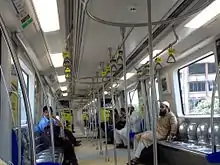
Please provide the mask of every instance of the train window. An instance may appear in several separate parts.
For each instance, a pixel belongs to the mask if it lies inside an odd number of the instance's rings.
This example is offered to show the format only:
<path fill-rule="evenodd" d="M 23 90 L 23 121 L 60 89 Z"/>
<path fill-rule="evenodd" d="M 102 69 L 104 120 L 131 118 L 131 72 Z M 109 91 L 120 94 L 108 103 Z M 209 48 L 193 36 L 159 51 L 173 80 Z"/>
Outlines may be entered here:
<path fill-rule="evenodd" d="M 189 65 L 182 68 L 178 70 L 178 74 L 180 87 L 180 91 L 183 109 L 183 113 L 186 115 L 205 115 L 210 114 L 211 100 L 212 93 L 213 83 L 215 79 L 215 62 L 214 55 L 211 55 Z M 215 114 L 220 114 L 220 111 L 217 107 L 215 110 Z M 215 108 L 218 105 L 217 100 L 215 103 Z"/>
<path fill-rule="evenodd" d="M 188 67 L 188 68 L 189 72 L 188 70 L 189 74 L 205 74 L 205 63 L 196 63 L 191 65 Z"/>
<path fill-rule="evenodd" d="M 201 92 L 206 90 L 206 86 L 205 88 L 206 84 L 206 82 L 204 81 L 192 81 L 194 82 L 189 82 L 189 92 Z"/>
<path fill-rule="evenodd" d="M 215 63 L 208 63 L 208 73 L 216 73 L 216 67 Z"/>
<path fill-rule="evenodd" d="M 26 116 L 25 106 L 24 103 L 24 99 L 21 88 L 20 83 L 18 83 L 18 92 L 20 95 L 20 100 L 19 105 L 20 103 L 21 117 L 21 124 L 25 124 L 27 119 Z M 29 90 L 29 85 L 28 81 L 29 83 L 29 78 L 28 74 L 27 74 L 23 71 L 22 70 L 23 77 L 24 75 L 24 80 L 26 85 L 27 91 L 29 91 L 28 88 Z"/>

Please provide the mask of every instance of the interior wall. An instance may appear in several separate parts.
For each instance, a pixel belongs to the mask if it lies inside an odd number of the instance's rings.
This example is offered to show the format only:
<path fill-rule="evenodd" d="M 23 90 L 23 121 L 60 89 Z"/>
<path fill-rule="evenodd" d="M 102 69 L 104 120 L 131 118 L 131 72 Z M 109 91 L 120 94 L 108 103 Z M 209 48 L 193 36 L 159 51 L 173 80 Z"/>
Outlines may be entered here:
<path fill-rule="evenodd" d="M 182 59 L 179 60 L 175 63 L 165 67 L 160 70 L 159 89 L 161 98 L 159 99 L 169 101 L 171 105 L 171 110 L 179 117 L 185 117 L 182 112 L 182 105 L 179 87 L 178 77 L 177 73 L 178 69 L 191 63 L 197 60 L 199 59 L 197 58 L 203 58 L 205 54 L 206 54 L 211 51 L 215 52 L 214 51 L 214 47 L 213 44 L 210 44 L 200 49 L 198 49 L 193 53 L 188 55 Z M 165 77 L 167 78 L 168 92 L 162 92 L 162 84 L 161 80 L 164 76 Z"/>

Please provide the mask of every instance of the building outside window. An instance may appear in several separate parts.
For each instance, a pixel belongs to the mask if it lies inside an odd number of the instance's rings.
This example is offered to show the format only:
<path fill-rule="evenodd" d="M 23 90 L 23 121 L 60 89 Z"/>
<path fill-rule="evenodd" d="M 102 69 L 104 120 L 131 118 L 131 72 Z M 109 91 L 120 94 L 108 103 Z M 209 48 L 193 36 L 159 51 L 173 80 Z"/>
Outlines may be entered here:
<path fill-rule="evenodd" d="M 178 70 L 180 88 L 181 98 L 182 102 L 183 112 L 186 115 L 205 115 L 210 114 L 211 108 L 211 100 L 213 85 L 215 78 L 215 74 L 216 69 L 215 64 L 215 60 L 214 55 L 211 55 L 198 61 L 182 68 Z M 215 99 L 215 106 L 214 104 L 215 110 L 215 114 L 220 114 L 220 111 L 218 107 L 218 99 Z M 218 96 L 217 91 L 214 96 Z"/>

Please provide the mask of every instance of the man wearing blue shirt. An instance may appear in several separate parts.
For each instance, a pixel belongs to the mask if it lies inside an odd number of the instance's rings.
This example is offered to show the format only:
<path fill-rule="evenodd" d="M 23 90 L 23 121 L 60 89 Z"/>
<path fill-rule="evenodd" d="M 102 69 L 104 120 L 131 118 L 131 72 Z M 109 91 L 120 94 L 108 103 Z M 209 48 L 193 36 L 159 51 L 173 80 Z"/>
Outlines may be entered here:
<path fill-rule="evenodd" d="M 61 122 L 54 116 L 52 114 L 53 112 L 51 106 L 50 109 L 53 120 L 53 124 L 56 126 L 54 130 L 54 141 L 55 146 L 60 147 L 64 149 L 64 163 L 65 163 L 69 164 L 72 163 L 72 165 L 78 165 L 78 163 L 73 146 L 70 144 L 74 144 L 73 140 L 72 142 L 71 139 L 73 137 L 68 137 L 69 136 L 73 136 L 72 133 L 67 135 L 68 139 L 63 138 L 59 137 L 59 132 L 60 129 L 57 129 L 57 127 L 60 128 L 59 127 L 63 128 L 63 126 Z M 48 137 L 45 139 L 49 139 L 50 133 L 49 125 L 50 127 L 49 112 L 47 107 L 46 105 L 43 109 L 43 116 L 38 125 L 38 130 L 42 135 L 44 137 Z M 47 141 L 43 144 L 46 145 L 47 145 Z M 65 128 L 64 131 L 65 133 Z"/>
<path fill-rule="evenodd" d="M 81 145 L 79 140 L 78 142 L 74 136 L 73 136 L 72 132 L 67 129 L 65 129 L 62 123 L 54 116 L 53 115 L 53 111 L 51 107 L 50 108 L 51 113 L 53 120 L 53 124 L 56 126 L 58 126 L 62 128 L 63 129 L 64 129 L 65 136 L 67 137 L 74 146 L 78 146 Z M 44 106 L 43 111 L 43 116 L 38 125 L 38 131 L 41 133 L 43 133 L 46 127 L 50 125 L 49 114 L 49 112 L 47 106 Z"/>

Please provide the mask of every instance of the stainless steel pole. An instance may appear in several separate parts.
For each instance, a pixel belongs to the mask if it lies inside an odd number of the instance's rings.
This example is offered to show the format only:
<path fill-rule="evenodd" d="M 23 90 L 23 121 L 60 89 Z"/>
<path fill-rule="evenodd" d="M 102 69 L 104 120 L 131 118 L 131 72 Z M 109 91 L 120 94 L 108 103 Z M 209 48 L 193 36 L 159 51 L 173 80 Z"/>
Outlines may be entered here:
<path fill-rule="evenodd" d="M 215 94 L 217 87 L 216 83 L 217 79 L 217 76 L 218 72 L 216 75 L 215 82 L 213 84 L 212 96 L 211 101 L 211 110 L 210 119 L 211 135 L 211 143 L 212 153 L 216 152 L 215 138 L 214 127 L 214 110 L 215 98 Z"/>
<path fill-rule="evenodd" d="M 151 0 L 147 0 L 148 19 L 149 26 L 148 27 L 148 39 L 150 61 L 150 76 L 151 88 L 152 104 L 150 104 L 150 108 L 152 113 L 153 121 L 152 125 L 153 127 L 153 145 L 154 161 L 154 165 L 158 165 L 157 154 L 157 145 L 156 128 L 156 111 L 155 90 L 154 72 L 153 54 L 153 48 L 152 41 L 153 43 L 152 32 L 152 23 L 151 6 Z"/>
<path fill-rule="evenodd" d="M 43 83 L 39 72 L 35 64 L 31 58 L 30 58 L 29 54 L 30 54 L 28 50 L 22 40 L 19 35 L 19 33 L 16 33 L 16 36 L 24 50 L 25 50 L 28 57 L 31 62 L 32 65 L 34 69 L 41 86 L 44 96 L 45 94 L 45 99 L 44 97 L 46 104 L 49 114 L 50 128 L 51 136 L 52 154 L 53 162 L 55 162 L 55 152 L 54 139 L 53 124 L 53 120 L 52 115 L 50 109 L 49 102 L 46 90 L 45 91 L 45 87 Z"/>
<path fill-rule="evenodd" d="M 105 132 L 105 161 L 109 161 L 108 152 L 108 147 L 107 142 L 108 144 L 107 135 L 107 127 L 106 112 L 105 99 L 105 95 L 104 91 L 105 93 L 104 83 L 103 81 L 102 86 L 103 91 L 102 89 L 103 103 L 104 114 L 104 118 Z"/>
<path fill-rule="evenodd" d="M 112 113 L 113 117 L 112 115 L 113 121 L 113 129 L 114 145 L 114 165 L 117 165 L 117 158 L 116 143 L 116 139 L 115 141 L 116 137 L 116 128 L 115 113 L 115 108 L 116 108 L 114 96 L 114 89 L 113 85 L 114 83 L 113 78 L 113 74 L 111 71 L 111 98 L 112 102 L 111 100 L 112 104 Z M 110 48 L 109 48 L 110 58 L 111 56 L 112 49 Z M 111 67 L 112 69 L 112 66 Z"/>
<path fill-rule="evenodd" d="M 3 31 L 3 36 L 7 45 L 13 61 L 17 72 L 19 81 L 21 86 L 23 97 L 24 95 L 24 103 L 27 116 L 28 127 L 30 135 L 30 139 L 31 157 L 31 163 L 32 165 L 36 165 L 35 143 L 34 134 L 33 121 L 31 108 L 30 103 L 28 97 L 27 90 L 24 79 L 19 61 L 19 59 L 15 51 L 10 37 L 9 36 L 8 32 L 4 23 L 2 16 L 0 14 L 0 26 L 2 33 Z"/>
<path fill-rule="evenodd" d="M 128 110 L 127 94 L 127 80 L 126 76 L 127 72 L 126 63 L 126 57 L 125 42 L 124 42 L 122 47 L 123 49 L 123 68 L 124 84 L 124 94 L 125 100 L 124 98 L 125 103 L 126 115 L 127 131 L 128 143 L 128 150 L 127 148 L 128 154 L 128 165 L 131 165 L 131 160 L 130 145 L 130 114 Z M 120 28 L 122 39 L 123 41 L 125 37 L 125 31 L 127 30 L 123 27 L 121 28 Z"/>
<path fill-rule="evenodd" d="M 95 91 L 93 88 L 93 95 L 92 93 L 93 97 L 93 102 L 94 100 L 93 105 L 94 114 L 95 116 L 94 115 L 95 123 L 95 132 L 96 146 L 96 150 L 98 150 L 98 135 L 97 137 L 98 132 L 96 131 L 98 131 L 97 126 L 97 118 L 96 114 L 97 114 L 96 106 L 95 105 L 97 100 L 95 98 Z"/>
<path fill-rule="evenodd" d="M 100 102 L 101 104 L 100 100 L 99 89 L 99 84 L 98 86 L 99 82 L 99 78 L 98 77 L 99 77 L 99 73 L 97 72 L 97 109 L 99 116 L 99 121 L 98 119 L 99 127 L 99 143 L 100 151 L 100 155 L 103 155 L 102 144 L 102 139 L 101 141 L 102 137 L 101 124 L 101 109 Z"/>
<path fill-rule="evenodd" d="M 141 90 L 143 102 L 144 108 L 144 122 L 145 120 L 144 130 L 150 130 L 150 116 L 147 106 L 146 101 L 147 103 L 146 90 L 146 89 L 144 80 L 141 80 Z"/>

